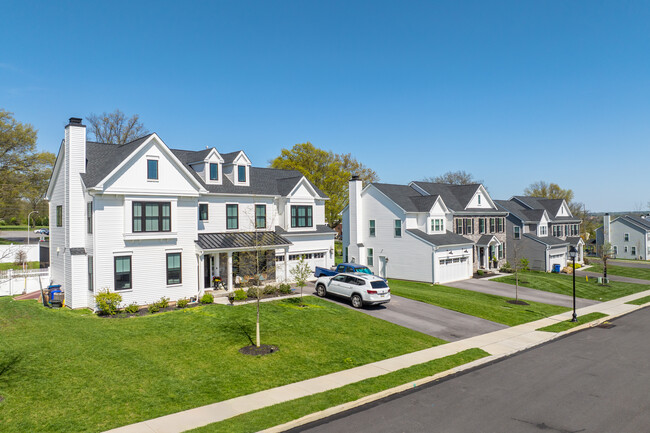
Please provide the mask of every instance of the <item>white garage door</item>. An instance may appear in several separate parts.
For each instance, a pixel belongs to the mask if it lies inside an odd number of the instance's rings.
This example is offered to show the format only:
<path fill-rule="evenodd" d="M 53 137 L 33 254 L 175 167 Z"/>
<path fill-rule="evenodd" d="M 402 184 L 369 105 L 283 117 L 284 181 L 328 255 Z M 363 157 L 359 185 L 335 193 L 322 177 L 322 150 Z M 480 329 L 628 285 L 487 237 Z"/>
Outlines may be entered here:
<path fill-rule="evenodd" d="M 566 255 L 565 253 L 562 253 L 558 254 L 550 254 L 549 257 L 549 269 L 546 270 L 548 271 L 552 271 L 555 264 L 559 264 L 561 268 L 565 267 L 566 265 Z"/>
<path fill-rule="evenodd" d="M 442 283 L 466 279 L 471 277 L 471 269 L 468 256 L 457 258 L 439 259 L 439 264 L 438 268 L 439 272 L 438 278 L 435 278 L 435 282 Z"/>
<path fill-rule="evenodd" d="M 301 257 L 303 257 L 306 263 L 311 270 L 315 270 L 315 266 L 323 267 L 327 267 L 327 260 L 326 256 L 327 252 L 319 252 L 315 253 L 291 254 L 289 256 L 289 271 L 298 264 Z M 291 276 L 288 277 L 291 278 Z"/>

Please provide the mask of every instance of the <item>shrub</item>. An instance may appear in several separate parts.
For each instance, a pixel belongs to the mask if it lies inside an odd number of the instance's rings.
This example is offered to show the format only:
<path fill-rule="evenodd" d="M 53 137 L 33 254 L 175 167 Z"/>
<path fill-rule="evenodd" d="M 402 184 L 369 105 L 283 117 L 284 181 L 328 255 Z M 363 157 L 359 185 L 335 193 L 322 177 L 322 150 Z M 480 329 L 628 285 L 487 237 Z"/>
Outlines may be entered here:
<path fill-rule="evenodd" d="M 521 258 L 523 259 L 520 259 L 521 270 L 526 271 L 530 270 L 529 269 L 529 260 L 525 258 Z"/>
<path fill-rule="evenodd" d="M 501 266 L 500 272 L 509 273 L 513 272 L 513 270 L 509 262 L 507 260 L 502 267 Z"/>
<path fill-rule="evenodd" d="M 187 298 L 182 298 L 177 301 L 176 306 L 179 308 L 184 308 L 188 305 L 189 301 Z"/>
<path fill-rule="evenodd" d="M 160 306 L 159 302 L 156 302 L 148 306 L 148 311 L 153 314 L 154 313 L 159 312 L 161 307 Z"/>
<path fill-rule="evenodd" d="M 279 290 L 273 285 L 268 285 L 264 287 L 264 289 L 263 293 L 269 295 L 277 294 L 275 293 Z"/>
<path fill-rule="evenodd" d="M 135 301 L 124 308 L 124 310 L 126 313 L 133 314 L 137 313 L 139 311 L 139 307 L 137 303 Z"/>
<path fill-rule="evenodd" d="M 584 264 L 587 265 L 590 263 L 589 259 L 585 257 L 584 260 Z"/>
<path fill-rule="evenodd" d="M 246 292 L 248 298 L 257 298 L 258 294 L 258 289 L 260 297 L 264 292 L 262 288 L 258 286 L 253 286 L 255 287 L 250 287 Z"/>
<path fill-rule="evenodd" d="M 235 293 L 235 298 L 233 298 L 237 301 L 239 301 L 247 299 L 247 292 L 242 289 L 237 289 L 239 290 L 235 290 L 234 295 Z"/>
<path fill-rule="evenodd" d="M 117 312 L 122 299 L 121 295 L 119 293 L 111 292 L 106 288 L 99 292 L 95 297 L 96 307 L 102 315 L 115 315 Z"/>
<path fill-rule="evenodd" d="M 17 218 L 15 217 L 11 217 L 9 223 L 11 225 L 18 226 L 20 224 Z"/>
<path fill-rule="evenodd" d="M 484 275 L 484 271 L 480 269 L 478 270 L 477 271 L 477 275 L 482 276 Z"/>
<path fill-rule="evenodd" d="M 214 302 L 214 298 L 212 294 L 210 293 L 206 293 L 201 297 L 200 302 L 202 304 L 211 304 Z"/>
<path fill-rule="evenodd" d="M 287 294 L 291 293 L 291 285 L 286 283 L 283 283 L 278 286 L 278 291 L 282 294 Z"/>
<path fill-rule="evenodd" d="M 160 307 L 161 308 L 167 308 L 169 305 L 169 298 L 167 298 L 163 296 L 157 303 Z"/>

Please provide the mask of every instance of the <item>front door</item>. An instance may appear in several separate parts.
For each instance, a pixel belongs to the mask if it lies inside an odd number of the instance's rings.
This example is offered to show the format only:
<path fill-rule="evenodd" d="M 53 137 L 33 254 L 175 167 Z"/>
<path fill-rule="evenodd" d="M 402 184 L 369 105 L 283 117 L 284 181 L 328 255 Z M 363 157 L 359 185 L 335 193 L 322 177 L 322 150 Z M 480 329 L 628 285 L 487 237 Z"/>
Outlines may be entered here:
<path fill-rule="evenodd" d="M 204 288 L 210 288 L 211 286 L 211 273 L 213 256 L 211 255 L 204 255 Z"/>
<path fill-rule="evenodd" d="M 485 258 L 485 249 L 484 247 L 480 247 L 479 252 L 479 262 L 480 266 L 484 268 L 486 267 Z"/>

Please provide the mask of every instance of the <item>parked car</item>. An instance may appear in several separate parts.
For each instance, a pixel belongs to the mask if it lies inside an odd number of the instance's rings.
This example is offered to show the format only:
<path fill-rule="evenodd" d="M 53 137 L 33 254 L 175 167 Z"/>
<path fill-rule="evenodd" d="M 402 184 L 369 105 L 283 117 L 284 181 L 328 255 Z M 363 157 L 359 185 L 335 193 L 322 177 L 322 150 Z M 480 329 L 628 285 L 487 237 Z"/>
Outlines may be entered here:
<path fill-rule="evenodd" d="M 357 264 L 351 263 L 342 263 L 335 267 L 336 268 L 329 269 L 317 266 L 315 269 L 314 276 L 318 278 L 322 276 L 333 276 L 344 272 L 351 273 L 362 273 L 372 275 L 370 269 L 365 266 Z"/>
<path fill-rule="evenodd" d="M 390 289 L 385 280 L 376 276 L 370 274 L 356 273 L 343 273 L 333 276 L 324 276 L 319 278 L 316 283 L 316 291 L 318 296 L 324 297 L 329 294 L 350 299 L 352 306 L 356 308 L 360 308 L 365 305 L 374 305 L 388 303 L 390 300 Z"/>
<path fill-rule="evenodd" d="M 33 231 L 37 234 L 49 235 L 49 229 L 43 228 Z"/>

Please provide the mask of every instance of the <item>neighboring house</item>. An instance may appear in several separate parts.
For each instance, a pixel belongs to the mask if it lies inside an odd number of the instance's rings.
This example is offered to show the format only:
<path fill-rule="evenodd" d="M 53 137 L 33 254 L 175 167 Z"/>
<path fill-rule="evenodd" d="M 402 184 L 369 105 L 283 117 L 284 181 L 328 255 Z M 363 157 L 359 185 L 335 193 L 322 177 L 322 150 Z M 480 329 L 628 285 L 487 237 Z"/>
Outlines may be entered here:
<path fill-rule="evenodd" d="M 46 197 L 50 205 L 50 259 L 52 280 L 63 287 L 67 305 L 73 308 L 94 307 L 94 295 L 104 288 L 121 293 L 124 303 L 148 304 L 165 296 L 172 300 L 200 295 L 203 290 L 210 287 L 212 276 L 220 276 L 231 291 L 239 273 L 238 266 L 247 252 L 259 251 L 260 260 L 270 270 L 262 276 L 268 280 L 289 281 L 291 268 L 303 256 L 311 266 L 331 266 L 334 262 L 334 233 L 325 223 L 324 211 L 325 195 L 298 172 L 254 167 L 244 151 L 221 154 L 214 148 L 192 151 L 171 149 L 154 133 L 123 145 L 87 142 L 85 127 L 78 118 L 71 118 L 55 164 Z"/>
<path fill-rule="evenodd" d="M 603 226 L 596 229 L 596 241 L 598 252 L 602 252 L 602 246 L 604 242 L 610 242 L 613 254 L 617 258 L 647 260 L 650 255 L 650 215 L 639 216 L 629 215 L 621 216 L 612 220 L 609 214 L 605 214 Z"/>
<path fill-rule="evenodd" d="M 487 257 L 495 257 L 497 263 L 503 259 L 505 238 L 505 212 L 498 210 L 483 186 L 478 184 L 461 186 L 415 182 L 408 185 L 373 183 L 362 189 L 362 181 L 353 176 L 349 184 L 349 205 L 342 211 L 344 259 L 366 265 L 376 274 L 386 278 L 394 278 L 441 283 L 471 278 L 475 269 L 496 267 Z"/>

